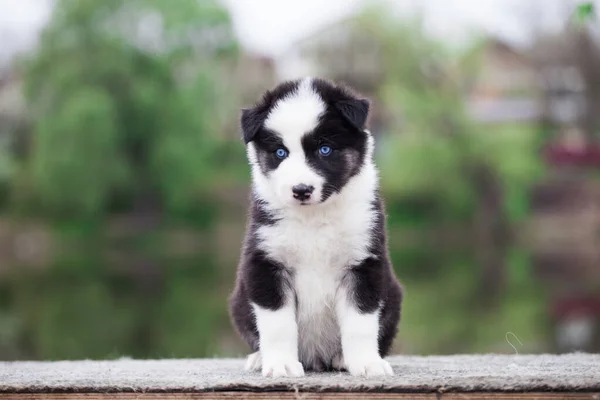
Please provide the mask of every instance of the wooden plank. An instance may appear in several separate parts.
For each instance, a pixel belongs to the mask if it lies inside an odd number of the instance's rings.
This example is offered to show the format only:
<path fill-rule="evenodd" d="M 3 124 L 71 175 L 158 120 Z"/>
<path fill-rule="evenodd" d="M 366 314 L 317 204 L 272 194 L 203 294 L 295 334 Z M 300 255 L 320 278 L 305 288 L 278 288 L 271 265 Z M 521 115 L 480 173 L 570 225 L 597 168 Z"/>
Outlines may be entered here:
<path fill-rule="evenodd" d="M 362 392 L 340 393 L 290 392 L 200 392 L 196 393 L 39 393 L 35 394 L 19 393 L 0 393 L 0 400 L 147 400 L 230 400 L 234 399 L 257 400 L 275 399 L 294 400 L 353 400 L 365 398 L 379 400 L 471 400 L 475 399 L 488 400 L 557 400 L 561 399 L 570 400 L 600 400 L 600 392 L 590 393 L 555 393 L 551 392 L 545 393 L 483 393 L 479 392 L 473 393 L 376 393 Z"/>

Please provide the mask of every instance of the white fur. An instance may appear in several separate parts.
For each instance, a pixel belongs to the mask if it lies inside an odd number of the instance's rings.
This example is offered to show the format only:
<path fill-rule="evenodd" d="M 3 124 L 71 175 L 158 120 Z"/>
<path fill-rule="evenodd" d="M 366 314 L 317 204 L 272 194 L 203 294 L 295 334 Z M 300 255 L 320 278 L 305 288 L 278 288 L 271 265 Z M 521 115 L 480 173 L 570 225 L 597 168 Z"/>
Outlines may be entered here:
<path fill-rule="evenodd" d="M 247 360 L 245 366 L 245 370 L 248 371 L 257 371 L 261 370 L 262 364 L 262 359 L 260 351 L 255 352 L 248 355 Z"/>
<path fill-rule="evenodd" d="M 299 377 L 304 375 L 304 371 L 302 365 L 298 360 L 298 331 L 293 301 L 288 301 L 283 307 L 278 310 L 274 311 L 263 308 L 255 304 L 252 304 L 253 309 L 256 319 L 257 328 L 259 333 L 260 360 L 262 363 L 262 376 L 283 377 L 288 376 Z M 249 358 L 247 364 L 248 369 L 253 369 L 258 360 Z"/>
<path fill-rule="evenodd" d="M 326 108 L 324 103 L 320 96 L 313 90 L 311 78 L 305 78 L 300 84 L 297 90 L 276 103 L 265 120 L 264 125 L 267 129 L 273 130 L 285 136 L 286 139 L 294 138 L 299 139 L 305 134 L 312 130 L 318 123 L 319 116 L 324 112 Z"/>
<path fill-rule="evenodd" d="M 375 376 L 386 375 L 394 375 L 389 363 L 381 358 L 378 351 L 378 343 L 379 321 L 380 309 L 370 313 L 361 313 L 352 305 L 348 301 L 350 293 L 343 291 L 338 298 L 336 310 L 340 326 L 343 360 L 336 361 L 343 366 L 353 375 Z"/>

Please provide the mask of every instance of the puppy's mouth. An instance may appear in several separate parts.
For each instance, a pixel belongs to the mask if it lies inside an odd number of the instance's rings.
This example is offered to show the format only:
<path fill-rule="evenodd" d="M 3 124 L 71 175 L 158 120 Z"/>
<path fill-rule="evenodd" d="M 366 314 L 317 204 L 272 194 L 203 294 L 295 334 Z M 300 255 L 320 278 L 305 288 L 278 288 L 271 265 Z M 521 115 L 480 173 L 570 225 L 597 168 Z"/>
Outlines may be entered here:
<path fill-rule="evenodd" d="M 312 199 L 312 198 L 310 199 L 296 200 L 296 202 L 295 203 L 300 206 L 308 206 L 316 204 L 317 202 Z"/>
<path fill-rule="evenodd" d="M 317 198 L 312 197 L 308 199 L 304 199 L 300 200 L 301 199 L 295 199 L 295 203 L 297 206 L 304 207 L 314 206 L 319 204 L 322 202 Z"/>

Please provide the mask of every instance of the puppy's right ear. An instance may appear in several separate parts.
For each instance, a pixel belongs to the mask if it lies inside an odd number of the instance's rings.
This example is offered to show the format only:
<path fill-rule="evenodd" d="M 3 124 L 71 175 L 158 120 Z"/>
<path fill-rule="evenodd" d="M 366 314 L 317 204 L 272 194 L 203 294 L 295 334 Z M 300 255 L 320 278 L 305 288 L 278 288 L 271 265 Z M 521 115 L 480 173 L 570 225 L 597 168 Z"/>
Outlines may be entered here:
<path fill-rule="evenodd" d="M 339 110 L 346 120 L 356 127 L 359 130 L 363 130 L 365 126 L 368 116 L 370 105 L 369 101 L 365 99 L 351 99 L 353 100 L 339 101 L 335 103 L 335 107 Z"/>
<path fill-rule="evenodd" d="M 247 144 L 252 141 L 260 129 L 264 121 L 261 114 L 254 108 L 247 108 L 241 110 L 241 130 L 242 128 L 244 142 Z"/>

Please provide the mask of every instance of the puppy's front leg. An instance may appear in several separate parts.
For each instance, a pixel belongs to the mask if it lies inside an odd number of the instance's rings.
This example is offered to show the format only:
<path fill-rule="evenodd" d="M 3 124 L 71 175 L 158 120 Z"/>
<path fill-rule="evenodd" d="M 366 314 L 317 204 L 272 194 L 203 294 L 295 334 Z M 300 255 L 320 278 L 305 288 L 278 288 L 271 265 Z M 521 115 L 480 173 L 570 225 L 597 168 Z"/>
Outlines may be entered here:
<path fill-rule="evenodd" d="M 295 318 L 295 312 L 292 301 L 288 301 L 284 306 L 276 310 L 270 310 L 259 306 L 253 303 L 259 335 L 259 344 L 262 360 L 262 376 L 283 377 L 288 376 L 299 377 L 304 375 L 303 365 L 298 361 L 298 351 L 297 324 Z"/>
<path fill-rule="evenodd" d="M 256 257 L 249 267 L 247 279 L 249 290 L 249 295 L 254 314 L 259 337 L 259 349 L 262 362 L 262 376 L 283 377 L 289 376 L 299 377 L 304 375 L 303 367 L 298 358 L 298 331 L 294 301 L 285 270 L 279 265 L 262 257 Z"/>
<path fill-rule="evenodd" d="M 380 356 L 378 339 L 379 338 L 381 302 L 382 296 L 381 292 L 385 286 L 382 280 L 381 266 L 375 258 L 369 258 L 349 270 L 342 283 L 342 289 L 336 303 L 336 311 L 341 331 L 342 353 L 342 366 L 346 368 L 351 375 L 377 376 L 386 375 L 394 375 L 391 366 Z"/>

